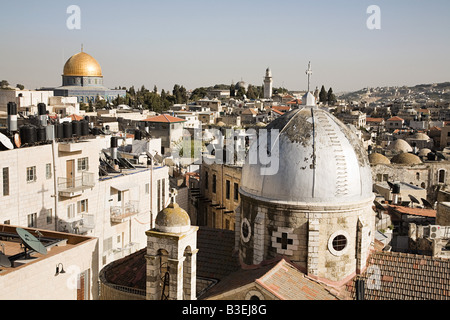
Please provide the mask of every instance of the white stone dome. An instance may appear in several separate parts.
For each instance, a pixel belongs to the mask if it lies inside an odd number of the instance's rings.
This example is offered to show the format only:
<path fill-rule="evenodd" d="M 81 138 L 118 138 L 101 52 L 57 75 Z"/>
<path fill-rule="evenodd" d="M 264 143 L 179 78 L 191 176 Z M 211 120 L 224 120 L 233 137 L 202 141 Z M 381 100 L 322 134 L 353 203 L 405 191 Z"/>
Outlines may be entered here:
<path fill-rule="evenodd" d="M 372 175 L 367 153 L 358 137 L 342 122 L 325 110 L 310 106 L 306 106 L 301 109 L 294 110 L 275 120 L 266 127 L 267 130 L 278 129 L 280 134 L 276 138 L 279 144 L 279 154 L 276 147 L 272 150 L 271 157 L 279 157 L 278 171 L 273 175 L 264 175 L 271 171 L 259 162 L 255 164 L 250 163 L 252 153 L 257 152 L 257 142 L 253 143 L 242 171 L 242 179 L 241 194 L 256 199 L 269 202 L 285 204 L 300 205 L 307 203 L 325 205 L 346 204 L 373 199 L 372 184 Z"/>

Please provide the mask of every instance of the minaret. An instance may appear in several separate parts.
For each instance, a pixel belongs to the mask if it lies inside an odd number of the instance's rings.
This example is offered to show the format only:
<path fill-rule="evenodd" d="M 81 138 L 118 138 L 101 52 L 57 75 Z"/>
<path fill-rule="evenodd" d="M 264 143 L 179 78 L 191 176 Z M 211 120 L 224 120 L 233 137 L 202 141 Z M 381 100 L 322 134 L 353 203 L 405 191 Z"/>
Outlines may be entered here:
<path fill-rule="evenodd" d="M 273 81 L 271 71 L 269 68 L 267 68 L 266 73 L 266 75 L 264 79 L 264 98 L 267 99 L 271 99 L 273 94 Z"/>
<path fill-rule="evenodd" d="M 306 73 L 308 77 L 308 92 L 310 92 L 310 78 L 313 73 L 311 67 L 311 62 L 309 62 L 308 66 L 308 70 L 307 68 Z"/>

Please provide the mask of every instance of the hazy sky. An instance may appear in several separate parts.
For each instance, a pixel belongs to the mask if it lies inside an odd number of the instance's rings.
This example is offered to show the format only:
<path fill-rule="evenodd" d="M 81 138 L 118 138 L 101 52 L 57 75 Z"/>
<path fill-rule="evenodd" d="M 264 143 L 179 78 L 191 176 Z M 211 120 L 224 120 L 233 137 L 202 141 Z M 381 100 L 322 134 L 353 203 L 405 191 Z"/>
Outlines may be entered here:
<path fill-rule="evenodd" d="M 267 67 L 271 67 L 275 87 L 283 86 L 292 90 L 304 90 L 308 87 L 305 72 L 309 60 L 313 67 L 312 86 L 333 87 L 335 92 L 380 86 L 405 85 L 450 81 L 450 0 L 408 0 L 382 1 L 348 0 L 344 1 L 328 0 L 270 0 L 176 0 L 148 1 L 82 0 L 10 1 L 0 0 L 0 80 L 5 79 L 13 85 L 20 83 L 31 89 L 46 86 L 60 86 L 64 63 L 70 56 L 80 51 L 83 42 L 85 51 L 97 59 L 102 67 L 105 85 L 109 87 L 134 85 L 169 90 L 177 83 L 189 89 L 221 83 L 228 84 L 242 80 L 260 86 Z M 81 30 L 69 30 L 65 24 L 70 15 L 66 12 L 69 5 L 78 5 L 81 10 Z M 378 5 L 381 10 L 381 30 L 368 30 L 366 23 L 371 14 L 366 12 L 369 5 Z"/>

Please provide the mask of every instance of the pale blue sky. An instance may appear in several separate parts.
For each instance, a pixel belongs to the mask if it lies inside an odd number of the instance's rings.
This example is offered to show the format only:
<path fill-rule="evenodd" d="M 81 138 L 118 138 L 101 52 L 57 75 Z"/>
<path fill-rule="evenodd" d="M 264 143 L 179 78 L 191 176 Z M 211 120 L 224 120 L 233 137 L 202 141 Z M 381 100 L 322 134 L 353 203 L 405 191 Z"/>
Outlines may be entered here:
<path fill-rule="evenodd" d="M 310 60 L 313 68 L 312 86 L 332 87 L 336 91 L 356 90 L 369 86 L 406 85 L 450 81 L 450 0 L 407 0 L 383 1 L 349 0 L 345 1 L 327 0 L 294 1 L 290 0 L 232 0 L 222 1 L 210 0 L 118 1 L 112 0 L 2 1 L 0 5 L 0 78 L 8 80 L 12 84 L 21 83 L 30 88 L 60 85 L 62 69 L 66 60 L 84 45 L 84 51 L 95 57 L 102 66 L 106 86 L 111 87 L 132 85 L 171 90 L 176 83 L 190 89 L 222 83 L 228 84 L 242 79 L 254 85 L 260 85 L 267 66 L 272 69 L 275 87 L 283 86 L 292 90 L 305 90 L 307 85 L 305 71 Z M 66 27 L 67 9 L 71 4 L 81 7 L 81 30 L 70 30 Z M 366 13 L 368 5 L 378 5 L 381 10 L 381 30 L 369 30 L 365 24 L 370 15 Z"/>

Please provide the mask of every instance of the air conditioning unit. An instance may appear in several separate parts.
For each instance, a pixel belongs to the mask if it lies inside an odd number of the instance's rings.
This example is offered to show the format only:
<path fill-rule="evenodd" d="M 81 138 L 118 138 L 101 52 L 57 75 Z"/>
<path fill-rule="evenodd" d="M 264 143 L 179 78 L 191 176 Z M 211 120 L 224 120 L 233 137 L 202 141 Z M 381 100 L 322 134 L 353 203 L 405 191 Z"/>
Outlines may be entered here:
<path fill-rule="evenodd" d="M 441 237 L 441 227 L 436 225 L 430 225 L 430 229 L 429 238 L 432 239 L 436 239 Z"/>

